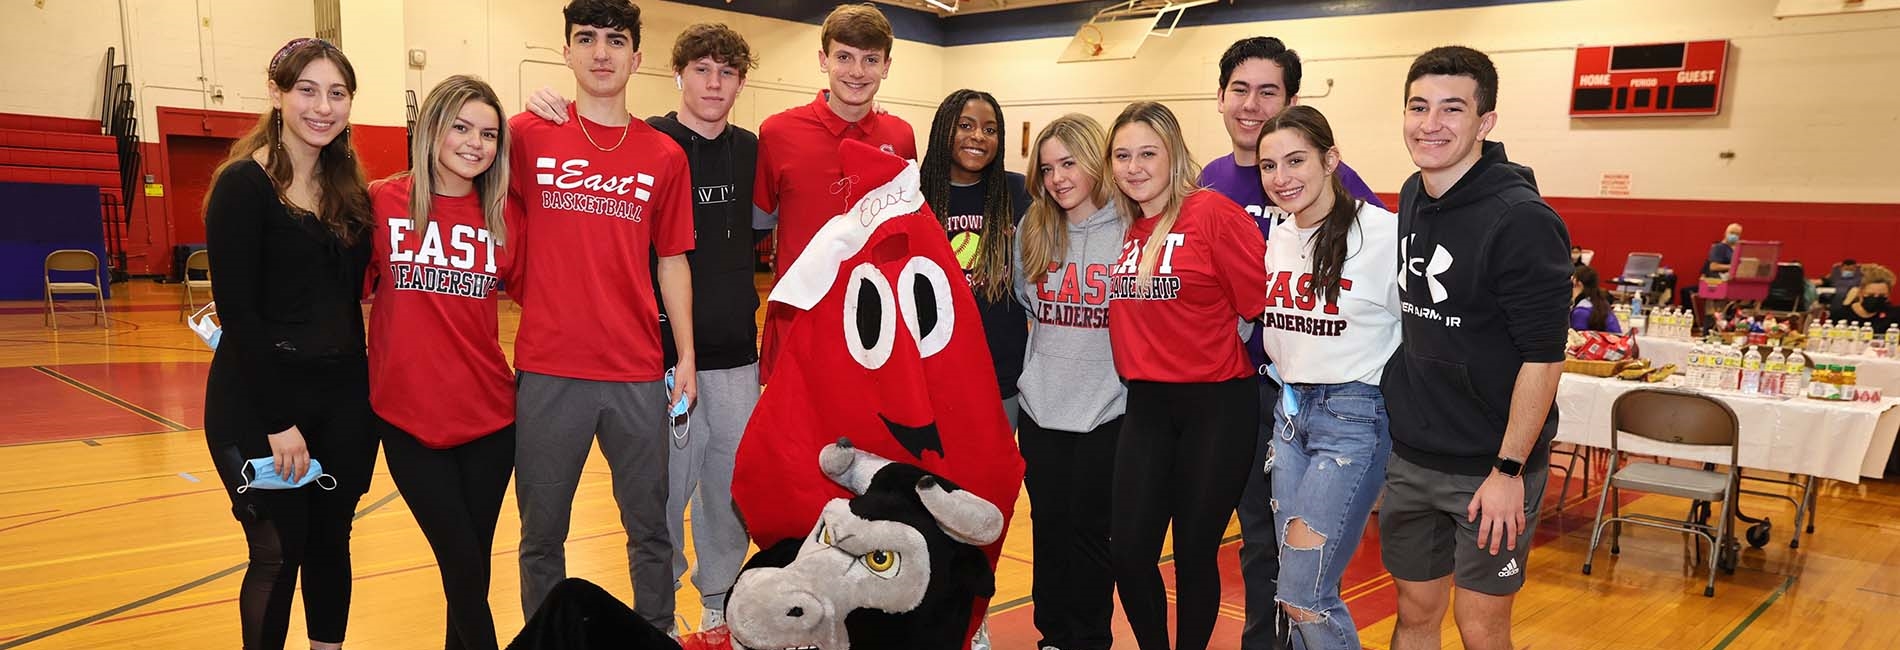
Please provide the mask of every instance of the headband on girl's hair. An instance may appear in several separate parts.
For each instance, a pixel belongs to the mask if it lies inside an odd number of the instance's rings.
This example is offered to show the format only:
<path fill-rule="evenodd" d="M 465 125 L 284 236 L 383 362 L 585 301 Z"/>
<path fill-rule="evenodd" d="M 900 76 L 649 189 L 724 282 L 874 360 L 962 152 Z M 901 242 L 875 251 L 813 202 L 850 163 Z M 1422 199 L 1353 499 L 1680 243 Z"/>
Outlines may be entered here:
<path fill-rule="evenodd" d="M 287 42 L 273 57 L 267 69 L 267 76 L 274 75 L 276 69 L 291 53 L 306 46 L 314 44 L 323 48 L 333 49 L 336 47 L 326 40 L 318 38 L 300 37 Z"/>

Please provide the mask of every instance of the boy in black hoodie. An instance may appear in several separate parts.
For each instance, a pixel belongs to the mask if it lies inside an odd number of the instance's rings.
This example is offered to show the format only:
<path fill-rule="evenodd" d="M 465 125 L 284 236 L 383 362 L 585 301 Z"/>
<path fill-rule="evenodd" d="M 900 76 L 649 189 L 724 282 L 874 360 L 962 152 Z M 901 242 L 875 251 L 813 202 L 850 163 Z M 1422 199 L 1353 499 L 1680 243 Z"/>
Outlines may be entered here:
<path fill-rule="evenodd" d="M 723 24 L 700 24 L 684 29 L 673 48 L 672 65 L 681 94 L 681 110 L 647 120 L 650 126 L 672 137 L 687 155 L 695 188 L 695 250 L 688 256 L 698 300 L 693 315 L 699 399 L 683 422 L 676 422 L 669 462 L 668 524 L 676 549 L 684 549 L 683 516 L 691 501 L 696 568 L 692 579 L 704 606 L 700 630 L 722 625 L 726 595 L 739 573 L 749 542 L 730 495 L 734 460 L 742 433 L 760 396 L 756 318 L 759 301 L 754 281 L 756 236 L 751 224 L 751 196 L 758 149 L 758 136 L 727 121 L 748 72 L 757 65 L 744 38 Z M 673 558 L 676 584 L 687 568 L 683 551 Z M 669 368 L 676 353 L 670 336 L 661 337 Z"/>
<path fill-rule="evenodd" d="M 1480 51 L 1455 46 L 1434 49 L 1415 59 L 1407 78 L 1404 141 L 1419 171 L 1403 185 L 1399 215 L 1403 342 L 1382 377 L 1394 442 L 1380 518 L 1384 564 L 1399 586 L 1399 614 L 1392 649 L 1440 648 L 1439 627 L 1457 586 L 1457 622 L 1465 648 L 1510 648 L 1510 611 L 1514 594 L 1523 585 L 1532 531 L 1544 489 L 1549 446 L 1558 422 L 1554 398 L 1561 373 L 1566 329 L 1569 236 L 1563 222 L 1541 198 L 1528 168 L 1508 162 L 1502 144 L 1483 140 L 1496 124 L 1497 74 L 1490 60 Z"/>

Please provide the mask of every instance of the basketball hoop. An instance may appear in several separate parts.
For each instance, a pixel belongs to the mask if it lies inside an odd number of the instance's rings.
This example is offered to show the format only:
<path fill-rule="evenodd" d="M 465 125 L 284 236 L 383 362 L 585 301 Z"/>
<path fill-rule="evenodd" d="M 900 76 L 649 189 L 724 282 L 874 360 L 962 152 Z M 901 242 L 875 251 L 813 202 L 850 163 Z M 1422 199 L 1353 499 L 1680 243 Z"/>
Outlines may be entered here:
<path fill-rule="evenodd" d="M 1078 32 L 1078 36 L 1089 50 L 1089 56 L 1099 56 L 1103 50 L 1102 42 L 1103 36 L 1099 28 L 1092 24 L 1085 24 Z"/>

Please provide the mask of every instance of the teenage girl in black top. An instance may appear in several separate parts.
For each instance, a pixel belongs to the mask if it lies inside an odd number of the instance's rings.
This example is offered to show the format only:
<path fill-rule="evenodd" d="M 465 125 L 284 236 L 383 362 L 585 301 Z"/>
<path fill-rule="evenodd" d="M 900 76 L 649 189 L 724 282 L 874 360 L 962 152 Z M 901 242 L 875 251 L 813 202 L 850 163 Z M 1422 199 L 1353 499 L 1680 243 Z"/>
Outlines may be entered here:
<path fill-rule="evenodd" d="M 205 426 L 207 442 L 249 546 L 249 562 L 239 595 L 244 649 L 283 649 L 294 591 L 301 575 L 310 647 L 315 650 L 339 649 L 344 639 L 352 581 L 348 543 L 355 506 L 368 486 L 378 447 L 370 429 L 361 297 L 369 247 L 370 210 L 363 172 L 351 149 L 348 120 L 356 84 L 353 68 L 341 52 L 321 39 L 296 39 L 277 52 L 269 68 L 271 106 L 218 170 L 204 206 L 214 288 L 224 331 L 207 380 Z M 314 459 L 333 480 L 291 489 L 236 489 L 257 478 L 245 468 L 250 460 L 267 458 L 279 476 L 303 478 Z"/>

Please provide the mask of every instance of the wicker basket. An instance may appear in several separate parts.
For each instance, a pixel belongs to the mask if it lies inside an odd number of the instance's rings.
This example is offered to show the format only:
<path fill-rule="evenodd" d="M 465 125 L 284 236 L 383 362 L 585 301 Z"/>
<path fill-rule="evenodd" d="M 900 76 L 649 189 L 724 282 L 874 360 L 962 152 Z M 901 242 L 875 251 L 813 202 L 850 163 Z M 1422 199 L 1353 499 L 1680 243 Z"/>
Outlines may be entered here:
<path fill-rule="evenodd" d="M 1629 362 L 1625 360 L 1613 361 L 1583 360 L 1567 357 L 1564 363 L 1564 372 L 1606 378 L 1616 375 Z"/>

